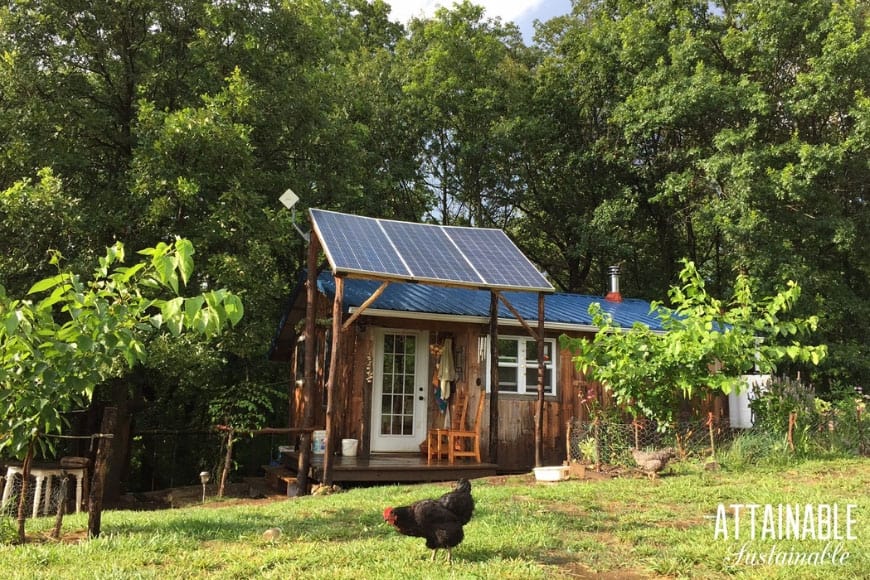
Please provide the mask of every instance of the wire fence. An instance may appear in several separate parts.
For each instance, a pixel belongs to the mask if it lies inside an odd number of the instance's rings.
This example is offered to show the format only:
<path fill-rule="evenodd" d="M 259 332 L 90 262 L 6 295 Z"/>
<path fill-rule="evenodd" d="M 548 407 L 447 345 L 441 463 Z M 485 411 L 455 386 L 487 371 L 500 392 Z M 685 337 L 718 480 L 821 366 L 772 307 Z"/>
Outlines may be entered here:
<path fill-rule="evenodd" d="M 75 483 L 72 483 L 64 488 L 61 484 L 62 479 L 69 476 L 59 475 L 46 476 L 40 488 L 40 495 L 36 509 L 38 516 L 47 515 L 55 516 L 62 501 L 66 502 L 65 508 L 67 512 L 73 507 L 74 495 Z M 9 481 L 5 476 L 0 478 L 0 490 L 3 490 L 4 496 L 3 500 L 0 504 L 0 516 L 17 517 L 23 479 L 21 473 L 15 473 Z M 33 514 L 36 497 L 37 487 L 32 477 L 27 490 L 25 502 L 25 514 L 29 517 Z"/>
<path fill-rule="evenodd" d="M 213 481 L 217 481 L 226 450 L 226 435 L 213 430 L 153 430 L 135 433 L 130 440 L 129 461 L 126 467 L 120 469 L 121 493 L 141 493 L 200 483 L 200 471 L 210 471 Z M 231 475 L 233 479 L 262 475 L 261 466 L 279 460 L 278 447 L 289 443 L 286 435 L 260 435 L 253 437 L 241 437 L 235 442 Z M 65 500 L 67 513 L 75 508 L 75 479 L 63 495 L 61 489 L 61 474 L 46 476 L 41 485 L 37 516 L 55 515 L 61 502 Z M 0 493 L 4 493 L 6 499 L 0 503 L 0 515 L 17 517 L 23 478 L 20 473 L 13 474 L 7 485 L 6 468 L 0 469 Z M 37 489 L 36 478 L 31 474 L 25 501 L 25 512 L 28 518 L 34 514 L 33 506 Z M 87 455 L 87 449 L 65 448 L 61 450 Z"/>
<path fill-rule="evenodd" d="M 787 454 L 818 455 L 831 454 L 870 456 L 870 422 L 866 413 L 849 419 L 832 414 L 802 418 L 795 412 L 780 422 L 746 429 L 732 428 L 728 421 L 710 416 L 705 420 L 683 421 L 662 426 L 649 420 L 626 421 L 604 416 L 592 421 L 574 419 L 569 424 L 568 455 L 571 460 L 588 464 L 623 466 L 634 466 L 631 449 L 646 450 L 674 448 L 677 459 L 706 458 L 736 449 L 748 460 L 778 451 Z M 122 492 L 138 493 L 198 484 L 200 471 L 209 471 L 216 481 L 226 451 L 224 434 L 211 430 L 141 431 L 131 438 L 129 466 L 122 474 Z M 262 475 L 261 467 L 279 460 L 278 447 L 294 443 L 285 435 L 274 434 L 240 438 L 234 445 L 232 478 Z M 68 507 L 74 502 L 71 489 L 62 498 L 59 478 L 54 477 L 49 494 L 47 482 L 43 484 L 38 511 L 40 515 L 56 513 L 60 502 L 65 499 Z M 13 478 L 2 506 L 2 515 L 16 515 L 22 478 L 18 473 Z M 28 515 L 32 513 L 36 490 L 32 479 L 25 508 Z M 4 477 L 0 477 L 0 490 L 4 489 Z"/>
<path fill-rule="evenodd" d="M 870 423 L 865 415 L 855 420 L 844 421 L 833 416 L 816 417 L 803 421 L 793 412 L 782 425 L 745 428 L 732 428 L 728 420 L 708 416 L 707 420 L 684 421 L 663 425 L 647 420 L 623 421 L 601 418 L 592 421 L 572 420 L 569 425 L 568 454 L 570 460 L 588 464 L 634 466 L 631 449 L 646 450 L 673 448 L 678 459 L 710 457 L 737 447 L 746 455 L 760 455 L 766 452 L 779 452 L 806 455 L 820 455 L 831 454 L 865 456 L 870 455 Z"/>
<path fill-rule="evenodd" d="M 200 483 L 199 473 L 203 471 L 210 472 L 213 482 L 217 480 L 226 452 L 226 434 L 213 430 L 192 430 L 188 431 L 148 431 L 135 434 L 131 441 L 131 451 L 130 468 L 122 484 L 125 492 L 145 492 Z M 241 436 L 233 445 L 232 478 L 262 475 L 261 466 L 269 464 L 280 459 L 277 447 L 288 445 L 288 435 L 275 435 Z"/>

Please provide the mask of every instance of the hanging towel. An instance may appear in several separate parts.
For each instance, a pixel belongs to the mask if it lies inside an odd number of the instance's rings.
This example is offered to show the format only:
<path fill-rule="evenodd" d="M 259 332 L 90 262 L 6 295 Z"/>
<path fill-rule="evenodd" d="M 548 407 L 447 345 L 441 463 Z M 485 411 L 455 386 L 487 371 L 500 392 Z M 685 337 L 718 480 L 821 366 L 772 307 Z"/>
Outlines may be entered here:
<path fill-rule="evenodd" d="M 451 394 L 451 384 L 457 377 L 454 364 L 452 350 L 452 339 L 445 337 L 442 349 L 439 368 L 439 378 L 441 390 L 441 398 L 445 400 L 449 399 Z"/>

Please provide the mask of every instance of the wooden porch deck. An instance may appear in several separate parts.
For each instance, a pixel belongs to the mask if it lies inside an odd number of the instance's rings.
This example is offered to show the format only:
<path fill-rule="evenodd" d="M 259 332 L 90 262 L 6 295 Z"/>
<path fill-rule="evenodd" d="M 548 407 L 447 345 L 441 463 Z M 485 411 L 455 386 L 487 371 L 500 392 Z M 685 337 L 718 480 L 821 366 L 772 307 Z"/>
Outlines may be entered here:
<path fill-rule="evenodd" d="M 459 462 L 450 464 L 445 460 L 429 464 L 426 457 L 418 453 L 378 453 L 365 457 L 354 457 L 336 456 L 333 461 L 333 482 L 379 482 L 383 483 L 400 482 L 430 482 L 455 480 L 461 478 L 476 478 L 497 475 L 497 465 L 489 463 Z M 323 456 L 314 454 L 311 457 L 311 471 L 313 479 L 319 482 L 323 479 Z M 295 473 L 298 463 L 298 452 L 283 452 L 284 465 Z"/>

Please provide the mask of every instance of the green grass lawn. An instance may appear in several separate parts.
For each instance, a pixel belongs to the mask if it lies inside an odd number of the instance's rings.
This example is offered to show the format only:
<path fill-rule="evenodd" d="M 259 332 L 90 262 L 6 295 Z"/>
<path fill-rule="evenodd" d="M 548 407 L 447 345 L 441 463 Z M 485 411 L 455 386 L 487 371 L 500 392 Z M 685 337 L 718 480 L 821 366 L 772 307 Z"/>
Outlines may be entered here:
<path fill-rule="evenodd" d="M 0 567 L 5 578 L 446 578 L 624 578 L 688 576 L 702 578 L 866 578 L 870 565 L 870 461 L 854 460 L 804 462 L 777 469 L 705 472 L 696 465 L 676 464 L 656 481 L 632 477 L 542 484 L 525 475 L 473 481 L 477 510 L 467 527 L 465 540 L 454 552 L 454 565 L 447 567 L 442 555 L 433 563 L 422 539 L 402 536 L 382 522 L 383 508 L 441 494 L 449 488 L 448 484 L 386 486 L 354 489 L 333 495 L 240 504 L 228 501 L 153 512 L 104 511 L 101 538 L 88 541 L 70 541 L 87 527 L 87 514 L 71 515 L 64 520 L 65 542 L 46 540 L 55 518 L 28 520 L 29 544 L 22 546 L 0 545 Z M 744 543 L 750 551 L 769 553 L 772 545 L 781 553 L 821 552 L 828 542 L 818 539 L 788 540 L 748 539 L 749 523 L 744 516 L 741 539 L 714 539 L 718 504 L 838 504 L 840 531 L 845 527 L 845 506 L 852 503 L 852 540 L 830 540 L 850 553 L 842 564 L 750 565 L 733 559 Z M 280 527 L 284 534 L 274 543 L 262 539 L 264 530 Z"/>

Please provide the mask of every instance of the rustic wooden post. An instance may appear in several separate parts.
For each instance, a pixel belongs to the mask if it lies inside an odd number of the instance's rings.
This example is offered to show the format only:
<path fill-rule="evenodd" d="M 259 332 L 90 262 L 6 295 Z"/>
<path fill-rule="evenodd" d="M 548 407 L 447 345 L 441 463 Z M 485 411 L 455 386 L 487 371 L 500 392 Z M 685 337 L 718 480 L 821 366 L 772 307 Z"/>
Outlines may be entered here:
<path fill-rule="evenodd" d="M 572 421 L 568 420 L 566 423 L 566 452 L 567 464 L 571 465 L 572 461 L 571 445 L 572 431 Z"/>
<path fill-rule="evenodd" d="M 335 386 L 339 363 L 342 331 L 342 311 L 344 284 L 344 278 L 335 276 L 335 296 L 333 304 L 332 337 L 332 343 L 329 374 L 327 382 L 327 402 L 325 428 L 326 432 L 326 441 L 323 460 L 323 484 L 328 486 L 332 485 L 332 475 L 334 447 L 334 438 L 333 434 L 335 407 Z"/>
<path fill-rule="evenodd" d="M 117 421 L 117 409 L 113 407 L 105 407 L 102 419 L 100 441 L 98 445 L 89 497 L 88 532 L 88 538 L 94 538 L 99 537 L 101 530 L 101 517 L 103 494 L 106 477 L 111 459 L 112 445 L 112 434 L 114 433 Z"/>
<path fill-rule="evenodd" d="M 227 441 L 226 445 L 227 447 L 217 495 L 220 497 L 224 497 L 226 482 L 228 478 L 231 464 L 232 462 L 232 454 L 234 442 L 234 429 L 230 428 L 227 433 Z"/>
<path fill-rule="evenodd" d="M 66 510 L 66 499 L 67 499 L 69 475 L 65 473 L 62 478 L 59 493 L 59 497 L 60 499 L 58 503 L 57 513 L 54 530 L 51 535 L 52 538 L 59 540 L 61 531 L 63 518 Z"/>
<path fill-rule="evenodd" d="M 29 443 L 27 452 L 22 467 L 22 484 L 19 498 L 17 518 L 18 530 L 18 542 L 23 545 L 26 541 L 25 527 L 26 515 L 26 506 L 27 496 L 29 489 L 29 482 L 30 472 L 33 456 L 33 451 L 37 434 Z M 38 498 L 34 498 L 34 502 L 38 501 Z"/>
<path fill-rule="evenodd" d="M 538 292 L 538 325 L 536 341 L 537 350 L 538 372 L 537 397 L 536 407 L 535 428 L 535 466 L 539 467 L 543 465 L 543 431 L 544 397 L 545 367 L 544 354 L 545 350 L 544 337 L 544 317 L 545 313 L 544 300 L 544 292 Z"/>
<path fill-rule="evenodd" d="M 303 427 L 309 429 L 313 426 L 314 408 L 314 391 L 316 376 L 316 338 L 317 282 L 318 273 L 317 266 L 317 259 L 319 248 L 319 239 L 313 228 L 310 236 L 307 260 L 306 307 L 304 369 L 304 378 L 302 402 L 303 408 Z M 308 477 L 312 452 L 311 445 L 312 431 L 303 431 L 300 437 L 300 451 L 297 466 L 297 481 L 300 495 L 306 495 L 308 491 Z"/>
<path fill-rule="evenodd" d="M 715 456 L 715 450 L 714 429 L 713 425 L 714 423 L 714 416 L 712 412 L 708 412 L 707 427 L 708 425 L 710 443 L 711 445 L 711 456 Z"/>
<path fill-rule="evenodd" d="M 489 331 L 490 339 L 490 415 L 489 438 L 489 461 L 498 465 L 498 426 L 499 420 L 498 397 L 499 388 L 498 371 L 498 300 L 496 292 L 491 290 Z"/>

